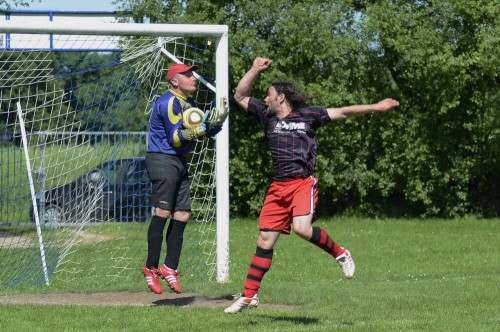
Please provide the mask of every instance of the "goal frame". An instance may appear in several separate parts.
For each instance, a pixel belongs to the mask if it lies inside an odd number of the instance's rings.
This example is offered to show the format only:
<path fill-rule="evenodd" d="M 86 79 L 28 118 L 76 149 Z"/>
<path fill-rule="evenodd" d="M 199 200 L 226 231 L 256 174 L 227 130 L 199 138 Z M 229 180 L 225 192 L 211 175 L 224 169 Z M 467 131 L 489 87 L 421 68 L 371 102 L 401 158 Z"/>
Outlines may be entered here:
<path fill-rule="evenodd" d="M 13 34 L 33 34 L 84 35 L 133 36 L 176 37 L 210 37 L 215 39 L 216 55 L 215 89 L 216 97 L 216 108 L 221 107 L 222 98 L 229 99 L 228 68 L 228 25 L 187 24 L 153 24 L 131 23 L 95 23 L 85 26 L 80 26 L 59 22 L 1 21 L 0 26 L 0 33 Z M 229 278 L 229 129 L 229 119 L 227 119 L 222 131 L 217 135 L 216 144 L 216 163 L 215 167 L 216 185 L 216 246 L 217 282 L 222 283 L 227 282 Z"/>

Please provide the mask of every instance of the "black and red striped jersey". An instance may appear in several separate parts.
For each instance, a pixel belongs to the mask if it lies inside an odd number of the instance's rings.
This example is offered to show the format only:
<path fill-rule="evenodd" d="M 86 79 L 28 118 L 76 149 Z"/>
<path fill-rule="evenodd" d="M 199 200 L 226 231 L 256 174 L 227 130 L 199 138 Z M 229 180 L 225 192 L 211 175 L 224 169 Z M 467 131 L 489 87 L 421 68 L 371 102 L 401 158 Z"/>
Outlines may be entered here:
<path fill-rule="evenodd" d="M 317 152 L 317 139 L 316 132 L 319 127 L 324 124 L 331 121 L 326 109 L 316 106 L 305 107 L 295 110 L 283 119 L 279 119 L 275 115 L 267 113 L 267 106 L 261 101 L 253 97 L 249 99 L 248 109 L 248 113 L 257 117 L 263 125 L 270 148 L 273 165 L 273 179 L 276 181 L 285 181 L 297 178 L 306 177 L 314 174 Z"/>

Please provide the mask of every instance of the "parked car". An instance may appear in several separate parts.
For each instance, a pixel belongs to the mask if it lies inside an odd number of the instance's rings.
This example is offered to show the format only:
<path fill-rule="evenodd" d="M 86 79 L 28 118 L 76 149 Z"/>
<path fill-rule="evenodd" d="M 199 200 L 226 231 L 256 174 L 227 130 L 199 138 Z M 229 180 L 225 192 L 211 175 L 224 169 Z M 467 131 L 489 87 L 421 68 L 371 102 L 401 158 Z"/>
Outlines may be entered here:
<path fill-rule="evenodd" d="M 84 175 L 71 182 L 45 190 L 38 194 L 37 203 L 41 224 L 50 227 L 56 227 L 78 223 L 84 221 L 100 222 L 109 220 L 122 221 L 146 221 L 150 216 L 151 209 L 148 203 L 152 185 L 149 181 L 143 156 L 108 161 L 101 164 Z"/>

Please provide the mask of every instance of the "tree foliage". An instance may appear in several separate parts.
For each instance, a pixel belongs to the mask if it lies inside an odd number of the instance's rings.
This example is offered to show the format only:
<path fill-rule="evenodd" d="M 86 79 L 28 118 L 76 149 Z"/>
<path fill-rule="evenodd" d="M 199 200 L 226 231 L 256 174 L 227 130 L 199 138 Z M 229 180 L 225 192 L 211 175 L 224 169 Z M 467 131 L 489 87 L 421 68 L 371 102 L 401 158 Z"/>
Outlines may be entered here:
<path fill-rule="evenodd" d="M 134 11 L 138 17 L 149 16 L 153 22 L 170 23 L 203 23 L 228 24 L 230 31 L 230 84 L 233 89 L 256 56 L 266 56 L 275 59 L 271 70 L 262 75 L 254 88 L 254 95 L 263 97 L 270 82 L 281 78 L 298 83 L 317 105 L 332 106 L 375 102 L 385 97 L 398 98 L 402 107 L 389 114 L 372 114 L 323 127 L 319 133 L 319 155 L 315 174 L 320 180 L 320 211 L 326 214 L 354 213 L 375 216 L 428 216 L 451 217 L 473 214 L 481 216 L 498 216 L 500 212 L 500 160 L 499 65 L 500 7 L 497 2 L 486 0 L 429 0 L 425 1 L 379 0 L 226 1 L 206 0 L 165 1 L 155 0 L 116 0 L 122 7 Z M 271 176 L 269 151 L 259 124 L 250 120 L 232 103 L 231 121 L 231 190 L 232 212 L 237 215 L 257 215 Z"/>
<path fill-rule="evenodd" d="M 0 1 L 0 10 L 10 10 L 12 6 L 20 6 L 27 7 L 36 0 L 1 0 Z M 41 0 L 37 0 L 39 2 L 41 2 Z"/>

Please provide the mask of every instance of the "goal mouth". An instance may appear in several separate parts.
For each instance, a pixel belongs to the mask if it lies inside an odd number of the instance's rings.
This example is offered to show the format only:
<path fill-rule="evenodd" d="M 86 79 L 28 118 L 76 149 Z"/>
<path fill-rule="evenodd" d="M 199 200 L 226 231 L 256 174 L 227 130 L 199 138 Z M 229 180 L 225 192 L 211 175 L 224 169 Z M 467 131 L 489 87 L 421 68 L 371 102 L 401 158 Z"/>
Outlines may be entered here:
<path fill-rule="evenodd" d="M 102 278 L 102 266 L 107 266 L 114 282 L 119 279 L 142 281 L 137 275 L 147 256 L 147 227 L 152 211 L 148 201 L 151 188 L 144 163 L 150 109 L 160 95 L 168 90 L 167 69 L 173 63 L 196 64 L 199 84 L 194 98 L 203 111 L 218 107 L 219 101 L 228 94 L 227 27 L 196 25 L 107 24 L 101 23 L 86 27 L 78 27 L 51 22 L 43 24 L 1 22 L 0 32 L 4 33 L 4 42 L 0 54 L 0 117 L 5 124 L 2 128 L 2 141 L 0 229 L 10 234 L 18 234 L 19 242 L 27 233 L 33 239 L 27 244 L 6 244 L 7 238 L 0 237 L 0 285 L 7 286 L 22 284 L 49 284 L 53 281 L 69 283 L 84 279 Z M 192 201 L 191 225 L 187 229 L 180 267 L 184 272 L 223 282 L 228 278 L 228 132 L 226 124 L 217 138 L 197 142 L 193 152 L 188 155 Z M 82 240 L 82 233 L 92 236 L 99 240 Z"/>

